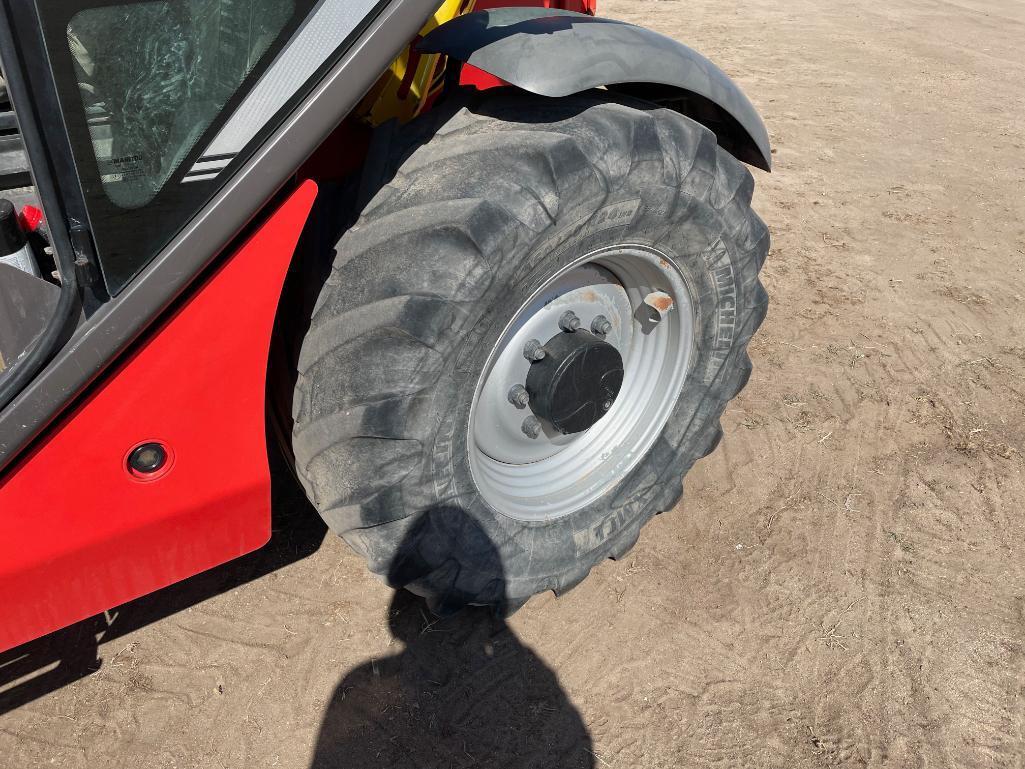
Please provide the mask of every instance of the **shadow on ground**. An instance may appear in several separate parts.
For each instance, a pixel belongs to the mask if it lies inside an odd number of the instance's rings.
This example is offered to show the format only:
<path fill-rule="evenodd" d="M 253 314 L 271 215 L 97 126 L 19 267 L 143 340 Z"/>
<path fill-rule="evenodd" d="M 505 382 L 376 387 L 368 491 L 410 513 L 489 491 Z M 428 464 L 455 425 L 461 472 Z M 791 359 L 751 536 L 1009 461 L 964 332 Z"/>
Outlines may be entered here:
<path fill-rule="evenodd" d="M 554 672 L 517 638 L 499 611 L 478 606 L 455 611 L 464 601 L 459 595 L 439 619 L 423 599 L 401 589 L 393 597 L 387 618 L 397 653 L 381 659 L 371 659 L 343 676 L 324 712 L 311 769 L 467 769 L 475 767 L 594 769 L 591 738 L 580 716 L 563 691 Z M 280 460 L 273 461 L 273 537 L 263 549 L 4 653 L 0 653 L 0 716 L 95 672 L 102 668 L 101 645 L 316 553 L 328 531 Z M 402 541 L 388 576 L 393 584 L 408 584 L 457 563 L 453 552 L 468 546 L 498 571 L 488 577 L 502 596 L 505 582 L 497 552 L 484 533 L 462 510 L 452 507 L 428 511 Z"/>
<path fill-rule="evenodd" d="M 489 608 L 469 607 L 442 618 L 434 616 L 423 599 L 401 589 L 394 595 L 388 614 L 389 628 L 400 650 L 392 656 L 368 661 L 348 673 L 337 686 L 322 721 L 311 769 L 463 769 L 474 767 L 591 769 L 595 766 L 591 739 L 580 715 L 561 688 L 554 672 L 530 649 L 519 641 L 500 614 Z M 499 556 L 480 528 L 458 507 L 427 511 L 424 526 L 414 525 L 399 549 L 389 575 L 390 581 L 404 584 L 439 570 L 450 572 L 457 559 L 448 549 L 484 539 L 493 564 L 500 564 Z M 446 537 L 424 537 L 424 532 L 447 533 Z"/>
<path fill-rule="evenodd" d="M 0 654 L 0 716 L 99 670 L 104 665 L 98 649 L 103 644 L 312 555 L 323 542 L 327 529 L 290 474 L 282 459 L 272 452 L 272 536 L 267 545 L 257 551 L 81 622 Z"/>

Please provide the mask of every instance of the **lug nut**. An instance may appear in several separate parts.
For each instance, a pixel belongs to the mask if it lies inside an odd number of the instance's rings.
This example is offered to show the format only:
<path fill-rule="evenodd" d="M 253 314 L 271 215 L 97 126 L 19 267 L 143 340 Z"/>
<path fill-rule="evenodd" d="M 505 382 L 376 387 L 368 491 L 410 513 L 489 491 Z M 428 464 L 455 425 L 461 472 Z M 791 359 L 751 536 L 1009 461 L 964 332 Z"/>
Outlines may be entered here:
<path fill-rule="evenodd" d="M 559 326 L 562 331 L 571 333 L 578 330 L 581 324 L 580 320 L 573 311 L 565 311 L 559 319 Z"/>
<path fill-rule="evenodd" d="M 511 404 L 520 409 L 525 408 L 529 403 L 529 393 L 523 385 L 517 384 L 512 387 L 508 393 L 508 399 Z"/>
<path fill-rule="evenodd" d="M 603 315 L 598 315 L 593 320 L 591 324 L 591 331 L 595 334 L 601 336 L 607 335 L 612 328 L 612 323 Z"/>
<path fill-rule="evenodd" d="M 524 434 L 531 439 L 535 439 L 540 435 L 542 427 L 540 420 L 535 416 L 533 415 L 526 418 L 523 422 L 521 428 Z"/>
<path fill-rule="evenodd" d="M 525 345 L 523 351 L 524 357 L 529 361 L 540 361 L 545 357 L 546 353 L 542 344 L 538 339 L 530 339 Z"/>
<path fill-rule="evenodd" d="M 655 291 L 648 294 L 644 299 L 644 303 L 649 309 L 649 317 L 652 323 L 657 323 L 663 319 L 674 306 L 674 302 L 672 298 L 668 293 L 660 291 Z"/>

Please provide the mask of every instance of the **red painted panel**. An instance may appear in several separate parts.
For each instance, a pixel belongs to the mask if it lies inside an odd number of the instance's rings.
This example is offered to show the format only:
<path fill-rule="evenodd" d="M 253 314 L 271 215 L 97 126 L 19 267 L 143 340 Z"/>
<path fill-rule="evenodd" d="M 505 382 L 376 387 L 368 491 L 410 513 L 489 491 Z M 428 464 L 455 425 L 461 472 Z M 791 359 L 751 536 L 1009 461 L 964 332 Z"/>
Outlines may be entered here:
<path fill-rule="evenodd" d="M 507 82 L 475 66 L 468 64 L 463 64 L 460 70 L 459 84 L 463 86 L 470 86 L 480 90 L 487 90 L 491 88 L 511 85 Z"/>
<path fill-rule="evenodd" d="M 265 384 L 269 342 L 280 289 L 298 238 L 317 193 L 316 185 L 309 181 L 300 186 L 254 235 L 51 432 L 0 483 L 0 652 L 254 550 L 266 542 L 270 533 L 270 482 L 265 441 Z M 129 473 L 125 459 L 135 445 L 154 440 L 167 444 L 173 459 L 153 480 L 142 480 Z"/>

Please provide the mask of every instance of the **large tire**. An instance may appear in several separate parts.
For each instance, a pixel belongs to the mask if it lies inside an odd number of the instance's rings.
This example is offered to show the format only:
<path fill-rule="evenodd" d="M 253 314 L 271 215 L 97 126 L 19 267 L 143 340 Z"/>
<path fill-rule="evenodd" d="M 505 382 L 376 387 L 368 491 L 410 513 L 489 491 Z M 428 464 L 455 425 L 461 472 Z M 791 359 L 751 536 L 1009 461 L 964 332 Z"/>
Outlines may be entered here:
<path fill-rule="evenodd" d="M 768 307 L 758 274 L 768 250 L 768 231 L 750 207 L 754 183 L 748 170 L 718 146 L 711 131 L 675 112 L 601 92 L 554 100 L 500 90 L 457 108 L 441 109 L 396 132 L 383 173 L 394 177 L 372 197 L 357 223 L 337 243 L 334 268 L 319 297 L 301 352 L 293 410 L 293 444 L 299 478 L 329 526 L 366 558 L 372 571 L 427 598 L 437 612 L 472 603 L 511 609 L 548 588 L 560 594 L 579 583 L 600 559 L 621 557 L 635 542 L 643 523 L 680 500 L 684 473 L 719 443 L 724 405 L 744 387 L 752 368 L 745 348 Z M 479 494 L 468 464 L 468 415 L 480 372 L 505 325 L 539 283 L 575 257 L 596 248 L 628 242 L 650 244 L 671 257 L 690 290 L 694 313 L 694 350 L 683 390 L 662 432 L 644 458 L 598 500 L 554 520 L 521 521 L 491 507 Z"/>

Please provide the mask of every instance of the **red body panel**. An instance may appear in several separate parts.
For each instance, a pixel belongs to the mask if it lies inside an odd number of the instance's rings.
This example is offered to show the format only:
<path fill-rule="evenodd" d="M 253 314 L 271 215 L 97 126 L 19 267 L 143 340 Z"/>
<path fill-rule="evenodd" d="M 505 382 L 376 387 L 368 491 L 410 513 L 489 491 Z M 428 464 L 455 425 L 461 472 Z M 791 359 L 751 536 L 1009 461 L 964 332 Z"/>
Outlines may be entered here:
<path fill-rule="evenodd" d="M 464 64 L 460 70 L 459 84 L 463 86 L 470 86 L 480 90 L 487 90 L 491 88 L 510 85 L 507 82 L 479 68 L 469 64 Z"/>
<path fill-rule="evenodd" d="M 270 533 L 270 482 L 265 435 L 265 387 L 269 340 L 284 276 L 317 191 L 314 182 L 306 182 L 185 302 L 159 326 L 0 481 L 0 650 L 9 648 L 254 550 L 266 542 Z M 130 475 L 125 460 L 133 447 L 153 439 L 169 446 L 172 462 L 151 481 Z"/>

